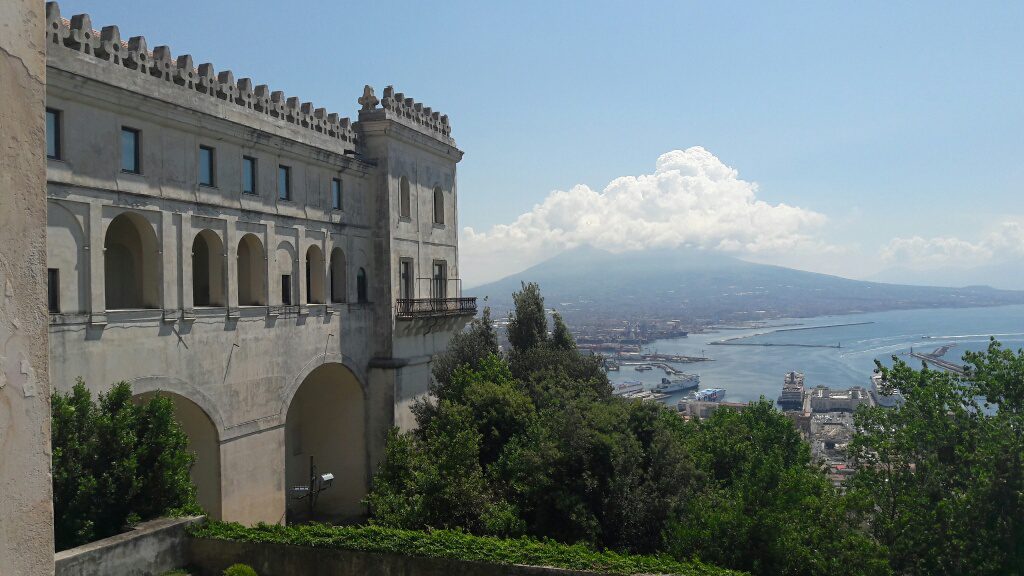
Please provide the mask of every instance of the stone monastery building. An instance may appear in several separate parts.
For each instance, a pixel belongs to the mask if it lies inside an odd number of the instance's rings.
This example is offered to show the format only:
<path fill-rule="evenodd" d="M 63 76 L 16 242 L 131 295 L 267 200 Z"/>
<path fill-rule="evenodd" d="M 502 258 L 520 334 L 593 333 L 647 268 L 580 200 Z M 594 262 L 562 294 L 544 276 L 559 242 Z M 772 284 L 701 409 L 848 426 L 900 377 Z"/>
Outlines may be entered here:
<path fill-rule="evenodd" d="M 142 36 L 123 40 L 116 25 L 94 30 L 88 14 L 62 19 L 57 3 L 48 3 L 46 91 L 50 378 L 55 390 L 68 391 L 80 377 L 95 393 L 127 380 L 140 398 L 160 392 L 172 397 L 198 459 L 193 471 L 200 502 L 212 517 L 243 522 L 282 522 L 302 515 L 306 505 L 289 497 L 289 487 L 308 484 L 311 456 L 320 471 L 335 474 L 334 485 L 320 496 L 316 512 L 338 519 L 364 514 L 361 502 L 391 426 L 411 426 L 410 404 L 426 392 L 431 360 L 476 311 L 475 299 L 461 297 L 458 268 L 456 167 L 463 154 L 452 139 L 448 118 L 388 87 L 378 96 L 366 86 L 356 122 L 250 80 L 179 55 L 164 45 L 150 49 Z"/>

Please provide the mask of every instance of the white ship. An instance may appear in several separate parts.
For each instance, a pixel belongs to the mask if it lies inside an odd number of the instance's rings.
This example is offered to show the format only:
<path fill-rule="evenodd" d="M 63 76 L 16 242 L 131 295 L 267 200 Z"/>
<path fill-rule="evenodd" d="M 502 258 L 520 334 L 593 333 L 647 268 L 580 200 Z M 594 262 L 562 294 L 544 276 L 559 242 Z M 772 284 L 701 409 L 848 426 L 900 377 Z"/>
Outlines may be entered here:
<path fill-rule="evenodd" d="M 663 394 L 670 394 L 678 392 L 697 389 L 700 384 L 700 377 L 696 374 L 684 374 L 680 377 L 666 378 L 662 378 L 660 383 L 654 388 L 655 392 Z"/>
<path fill-rule="evenodd" d="M 645 391 L 642 382 L 638 381 L 626 381 L 613 387 L 613 394 L 618 395 L 623 395 Z"/>

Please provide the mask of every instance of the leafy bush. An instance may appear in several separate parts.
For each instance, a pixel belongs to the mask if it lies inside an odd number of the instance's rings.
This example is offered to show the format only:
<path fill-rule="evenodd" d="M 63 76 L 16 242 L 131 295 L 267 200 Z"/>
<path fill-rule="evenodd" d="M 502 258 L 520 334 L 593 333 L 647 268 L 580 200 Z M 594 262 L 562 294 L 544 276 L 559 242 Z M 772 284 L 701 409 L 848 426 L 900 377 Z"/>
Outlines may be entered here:
<path fill-rule="evenodd" d="M 581 544 L 572 545 L 528 538 L 505 539 L 474 536 L 460 531 L 446 530 L 414 531 L 373 526 L 338 527 L 319 524 L 285 526 L 261 524 L 253 527 L 245 527 L 236 523 L 209 522 L 188 528 L 192 537 L 263 543 L 268 543 L 419 556 L 481 562 L 504 565 L 528 565 L 554 567 L 573 570 L 592 570 L 618 574 L 676 574 L 686 576 L 722 576 L 740 573 L 717 568 L 697 562 L 680 562 L 665 556 L 644 556 L 623 554 L 607 551 L 599 552 Z"/>
<path fill-rule="evenodd" d="M 234 564 L 225 569 L 222 576 L 258 576 L 257 572 L 251 567 L 245 564 Z"/>
<path fill-rule="evenodd" d="M 80 379 L 69 394 L 54 393 L 51 399 L 52 418 L 54 531 L 57 551 L 66 549 L 122 532 L 136 522 L 175 512 L 200 513 L 188 472 L 195 458 L 187 449 L 188 439 L 174 419 L 174 404 L 169 398 L 158 396 L 142 404 L 133 404 L 131 388 L 126 382 L 118 383 L 108 393 L 98 395 L 98 405 Z"/>

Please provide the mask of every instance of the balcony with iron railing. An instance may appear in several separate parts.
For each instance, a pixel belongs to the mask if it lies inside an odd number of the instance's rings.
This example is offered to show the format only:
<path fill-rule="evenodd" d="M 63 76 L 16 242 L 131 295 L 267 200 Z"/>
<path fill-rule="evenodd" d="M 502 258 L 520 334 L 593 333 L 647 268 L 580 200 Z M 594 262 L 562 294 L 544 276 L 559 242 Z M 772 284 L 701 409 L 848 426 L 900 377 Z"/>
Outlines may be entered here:
<path fill-rule="evenodd" d="M 409 319 L 456 316 L 474 316 L 477 311 L 477 297 L 461 297 L 461 281 L 457 279 L 444 279 L 438 284 L 437 279 L 431 278 L 417 278 L 418 282 L 430 296 L 426 298 L 397 298 L 395 308 L 395 316 L 399 319 Z M 453 291 L 458 297 L 448 297 L 449 290 Z"/>

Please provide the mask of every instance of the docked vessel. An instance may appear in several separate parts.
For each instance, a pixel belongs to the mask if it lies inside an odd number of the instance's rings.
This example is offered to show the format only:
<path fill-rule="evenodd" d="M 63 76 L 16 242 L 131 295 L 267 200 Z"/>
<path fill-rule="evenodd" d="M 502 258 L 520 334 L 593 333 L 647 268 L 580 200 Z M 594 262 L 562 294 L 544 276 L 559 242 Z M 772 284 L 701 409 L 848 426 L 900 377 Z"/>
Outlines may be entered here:
<path fill-rule="evenodd" d="M 620 395 L 624 395 L 636 393 L 644 391 L 643 383 L 639 381 L 626 381 L 615 386 L 613 390 L 613 394 Z"/>
<path fill-rule="evenodd" d="M 670 378 L 662 378 L 660 383 L 655 386 L 654 391 L 663 394 L 670 394 L 690 390 L 694 390 L 698 388 L 700 383 L 699 375 L 695 374 L 682 374 L 681 376 Z"/>
<path fill-rule="evenodd" d="M 646 365 L 639 365 L 634 368 L 637 371 L 648 371 L 653 369 L 653 367 L 645 364 Z"/>
<path fill-rule="evenodd" d="M 727 390 L 720 388 L 707 388 L 694 393 L 694 400 L 708 402 L 720 402 L 724 397 Z"/>
<path fill-rule="evenodd" d="M 805 388 L 804 385 L 804 374 L 796 371 L 791 371 L 785 375 L 783 388 L 777 402 L 782 410 L 801 410 L 803 406 Z"/>

